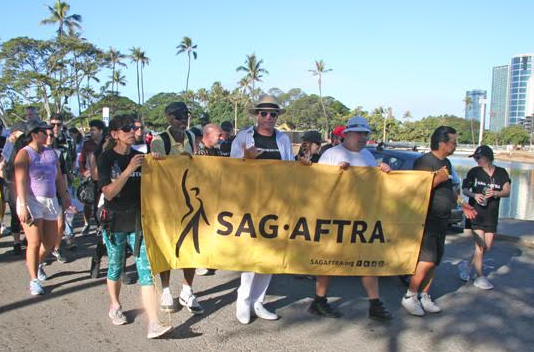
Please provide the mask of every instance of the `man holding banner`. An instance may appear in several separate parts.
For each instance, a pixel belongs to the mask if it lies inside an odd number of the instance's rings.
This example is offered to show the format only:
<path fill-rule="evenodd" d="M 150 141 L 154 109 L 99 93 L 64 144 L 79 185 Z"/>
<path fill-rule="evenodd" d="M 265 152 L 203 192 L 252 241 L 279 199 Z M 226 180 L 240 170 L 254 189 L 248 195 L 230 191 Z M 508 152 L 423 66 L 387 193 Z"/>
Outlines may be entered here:
<path fill-rule="evenodd" d="M 453 189 L 452 176 L 452 166 L 447 157 L 454 153 L 456 146 L 456 129 L 446 126 L 440 126 L 433 133 L 431 137 L 431 151 L 415 161 L 414 170 L 434 171 L 435 175 L 433 182 L 430 205 L 428 210 L 419 258 L 415 273 L 410 280 L 409 287 L 401 302 L 403 307 L 411 314 L 417 316 L 423 316 L 427 313 L 441 313 L 441 308 L 434 303 L 429 294 L 430 287 L 434 277 L 434 270 L 443 257 L 445 244 L 445 237 L 451 210 L 456 204 L 457 196 Z M 466 203 L 462 203 L 462 209 L 467 219 L 472 219 L 477 215 L 473 207 Z"/>
<path fill-rule="evenodd" d="M 355 116 L 348 121 L 344 130 L 344 139 L 343 143 L 326 150 L 319 160 L 319 164 L 323 164 L 335 166 L 340 166 L 343 170 L 347 170 L 351 166 L 376 167 L 377 163 L 373 155 L 365 148 L 370 134 L 370 129 L 365 118 L 359 116 Z M 373 319 L 384 320 L 391 320 L 392 316 L 383 303 L 379 298 L 379 288 L 378 277 L 374 276 L 362 276 L 362 283 L 367 293 L 369 300 L 369 317 Z M 341 313 L 329 305 L 326 298 L 327 290 L 330 280 L 330 276 L 317 276 L 316 285 L 316 293 L 315 298 L 309 308 L 309 312 L 316 315 L 333 318 L 341 317 Z M 382 172 L 390 173 L 390 168 L 386 163 L 382 163 L 378 166 Z"/>
<path fill-rule="evenodd" d="M 249 110 L 251 114 L 256 116 L 256 125 L 238 133 L 232 144 L 230 157 L 235 158 L 258 159 L 291 160 L 295 160 L 291 142 L 289 137 L 274 128 L 279 115 L 283 114 L 285 110 L 280 108 L 274 97 L 267 95 L 260 98 L 254 108 Z M 236 316 L 239 322 L 246 324 L 250 323 L 251 307 L 257 317 L 268 320 L 277 320 L 278 316 L 264 308 L 263 303 L 267 289 L 271 280 L 272 274 L 262 274 L 251 272 L 242 272 L 236 305 Z"/>

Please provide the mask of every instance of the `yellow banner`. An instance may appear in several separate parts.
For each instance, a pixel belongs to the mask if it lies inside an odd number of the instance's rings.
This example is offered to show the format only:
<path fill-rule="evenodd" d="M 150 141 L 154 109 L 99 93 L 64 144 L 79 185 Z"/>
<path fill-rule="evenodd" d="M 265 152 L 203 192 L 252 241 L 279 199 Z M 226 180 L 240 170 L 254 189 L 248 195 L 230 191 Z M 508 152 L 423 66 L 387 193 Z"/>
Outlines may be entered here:
<path fill-rule="evenodd" d="M 374 275 L 383 276 L 413 273 L 419 253 L 433 177 L 430 172 L 414 171 L 399 171 L 386 174 L 372 167 L 353 167 L 343 172 L 339 167 L 320 165 L 305 166 L 295 162 L 268 160 L 249 160 L 202 156 L 196 157 L 176 156 L 158 160 L 147 157 L 143 166 L 142 189 L 142 214 L 144 235 L 149 259 L 154 273 L 174 268 L 206 268 L 265 273 L 291 273 L 321 275 Z"/>

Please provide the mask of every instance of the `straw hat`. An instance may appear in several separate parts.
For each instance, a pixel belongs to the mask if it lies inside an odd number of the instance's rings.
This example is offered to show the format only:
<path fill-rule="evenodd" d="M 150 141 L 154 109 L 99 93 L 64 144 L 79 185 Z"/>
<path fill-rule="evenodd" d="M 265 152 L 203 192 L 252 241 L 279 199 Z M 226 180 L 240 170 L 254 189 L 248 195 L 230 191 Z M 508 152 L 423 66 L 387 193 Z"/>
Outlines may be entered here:
<path fill-rule="evenodd" d="M 253 108 L 251 108 L 248 110 L 250 114 L 254 115 L 256 114 L 258 110 L 267 111 L 277 111 L 279 115 L 281 115 L 286 112 L 286 110 L 281 108 L 278 104 L 278 103 L 274 97 L 270 95 L 264 95 L 260 97 L 259 101 L 255 104 Z"/>

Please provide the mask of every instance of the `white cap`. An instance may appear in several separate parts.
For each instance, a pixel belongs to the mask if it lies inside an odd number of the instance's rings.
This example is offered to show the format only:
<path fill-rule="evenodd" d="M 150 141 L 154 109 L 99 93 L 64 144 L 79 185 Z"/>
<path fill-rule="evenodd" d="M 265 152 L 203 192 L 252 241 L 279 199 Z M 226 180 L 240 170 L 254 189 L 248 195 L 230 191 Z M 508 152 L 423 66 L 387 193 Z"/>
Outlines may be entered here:
<path fill-rule="evenodd" d="M 371 131 L 369 127 L 368 123 L 366 119 L 360 116 L 355 116 L 348 120 L 348 121 L 346 125 L 346 129 L 342 132 L 344 133 L 351 132 L 366 132 L 370 133 Z"/>

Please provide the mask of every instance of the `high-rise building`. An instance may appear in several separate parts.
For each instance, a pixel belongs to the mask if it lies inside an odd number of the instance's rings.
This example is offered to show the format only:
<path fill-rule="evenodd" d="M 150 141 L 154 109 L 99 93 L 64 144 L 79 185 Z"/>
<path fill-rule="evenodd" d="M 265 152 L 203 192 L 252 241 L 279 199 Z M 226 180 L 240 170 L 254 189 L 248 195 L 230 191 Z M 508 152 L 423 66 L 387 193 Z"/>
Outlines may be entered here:
<path fill-rule="evenodd" d="M 509 75 L 509 65 L 502 66 L 498 66 L 493 68 L 492 86 L 491 97 L 489 126 L 491 131 L 497 132 L 508 125 L 508 119 Z"/>
<path fill-rule="evenodd" d="M 485 115 L 485 108 L 487 92 L 484 90 L 471 90 L 466 92 L 466 100 L 465 119 L 469 120 L 473 119 L 479 121 L 481 120 L 483 114 Z"/>
<path fill-rule="evenodd" d="M 534 84 L 532 72 L 534 60 L 534 54 L 521 54 L 513 57 L 511 62 L 509 78 L 509 94 L 508 117 L 508 121 L 507 125 L 513 125 L 517 124 L 523 119 L 534 111 Z"/>

